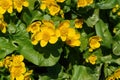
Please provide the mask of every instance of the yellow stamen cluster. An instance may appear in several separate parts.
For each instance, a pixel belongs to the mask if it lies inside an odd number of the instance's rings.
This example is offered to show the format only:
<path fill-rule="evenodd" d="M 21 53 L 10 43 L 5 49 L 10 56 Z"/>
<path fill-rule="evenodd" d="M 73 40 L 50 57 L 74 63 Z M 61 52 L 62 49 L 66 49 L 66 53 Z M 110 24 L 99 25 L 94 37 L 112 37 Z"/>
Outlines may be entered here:
<path fill-rule="evenodd" d="M 32 34 L 31 38 L 32 42 L 33 45 L 37 45 L 39 41 L 41 46 L 41 47 L 45 47 L 48 43 L 49 42 L 51 44 L 55 44 L 59 38 L 60 37 L 63 42 L 67 42 L 65 43 L 72 47 L 76 46 L 80 46 L 80 39 L 79 41 L 80 37 L 80 35 L 78 32 L 77 34 L 74 28 L 70 28 L 70 21 L 68 20 L 64 21 L 60 23 L 57 29 L 55 29 L 55 26 L 53 22 L 51 21 L 44 20 L 42 21 L 43 22 L 39 21 L 34 22 L 28 26 L 27 31 L 32 33 Z"/>
<path fill-rule="evenodd" d="M 0 13 L 0 29 L 2 33 L 6 33 L 6 30 L 7 24 L 4 20 L 3 14 L 2 16 Z"/>
<path fill-rule="evenodd" d="M 10 78 L 12 78 L 9 80 L 15 80 L 13 79 L 20 80 L 26 80 L 28 77 L 29 79 L 30 80 L 30 77 L 29 77 L 32 73 L 33 71 L 32 70 L 28 71 L 26 69 L 24 61 L 23 63 L 24 57 L 21 55 L 13 55 L 11 56 L 7 56 L 4 60 L 0 62 L 2 65 L 1 67 L 5 67 L 4 66 L 8 69 L 9 69 L 10 74 Z"/>
<path fill-rule="evenodd" d="M 120 69 L 117 69 L 113 74 L 109 76 L 106 80 L 119 80 L 120 78 Z"/>
<path fill-rule="evenodd" d="M 93 0 L 78 0 L 77 3 L 77 7 L 84 7 L 89 5 L 93 3 Z"/>
<path fill-rule="evenodd" d="M 93 54 L 89 56 L 86 60 L 86 62 L 89 62 L 94 65 L 96 62 L 97 58 L 98 57 Z"/>
<path fill-rule="evenodd" d="M 48 8 L 50 14 L 53 16 L 57 14 L 61 11 L 60 8 L 60 6 L 56 3 L 58 2 L 62 3 L 63 2 L 66 0 L 40 0 L 41 2 L 40 9 L 42 10 L 46 10 L 44 9 Z M 63 17 L 63 14 L 62 15 Z"/>
<path fill-rule="evenodd" d="M 15 9 L 19 12 L 21 12 L 22 8 L 22 6 L 27 7 L 28 7 L 29 4 L 27 0 L 0 0 L 0 14 L 4 14 L 7 10 L 8 13 L 12 13 L 13 11 L 13 9 Z"/>
<path fill-rule="evenodd" d="M 98 36 L 92 36 L 91 38 L 90 36 L 89 43 L 89 47 L 90 45 L 89 51 L 91 52 L 95 49 L 99 48 L 100 46 L 100 41 L 102 41 L 102 39 Z"/>

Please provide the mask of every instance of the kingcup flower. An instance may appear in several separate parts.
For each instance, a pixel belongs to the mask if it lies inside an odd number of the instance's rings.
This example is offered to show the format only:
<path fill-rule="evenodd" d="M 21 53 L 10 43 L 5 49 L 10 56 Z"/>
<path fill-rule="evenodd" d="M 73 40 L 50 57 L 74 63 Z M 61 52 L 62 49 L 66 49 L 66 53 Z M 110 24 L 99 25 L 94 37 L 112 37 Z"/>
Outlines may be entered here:
<path fill-rule="evenodd" d="M 35 45 L 39 44 L 37 43 L 40 42 L 41 47 L 45 47 L 48 43 L 48 42 L 52 44 L 55 44 L 57 41 L 59 36 L 56 35 L 56 32 L 54 24 L 52 21 L 42 20 L 42 22 L 38 21 L 31 24 L 27 29 L 28 32 L 32 32 L 33 33 L 31 37 L 32 41 L 33 46 L 34 45 Z"/>
<path fill-rule="evenodd" d="M 25 68 L 25 63 L 23 62 L 24 58 L 22 55 L 14 55 L 10 56 L 7 56 L 2 62 L 3 65 L 0 67 L 4 67 L 4 66 L 9 70 L 10 74 L 10 80 L 31 80 L 31 78 L 29 76 L 32 74 L 33 70 L 27 71 L 26 66 Z"/>
<path fill-rule="evenodd" d="M 66 41 L 67 37 L 70 24 L 70 21 L 68 20 L 64 20 L 66 21 L 61 22 L 57 30 L 57 32 L 60 37 L 62 41 Z"/>
<path fill-rule="evenodd" d="M 92 54 L 86 59 L 86 62 L 88 62 L 92 64 L 93 65 L 96 63 L 97 57 L 96 55 Z"/>
<path fill-rule="evenodd" d="M 24 7 L 28 7 L 29 5 L 28 1 L 26 0 L 0 0 L 0 14 L 4 14 L 7 10 L 8 13 L 12 13 L 13 11 L 13 9 L 15 9 L 19 12 L 21 12 L 23 7 L 24 5 Z"/>
<path fill-rule="evenodd" d="M 99 48 L 100 46 L 100 41 L 102 41 L 102 39 L 98 36 L 93 36 L 89 38 L 89 47 L 90 45 L 89 51 L 91 52 L 95 49 Z"/>
<path fill-rule="evenodd" d="M 76 32 L 77 31 L 73 28 L 70 28 L 70 21 L 68 20 L 64 20 L 66 21 L 61 22 L 57 28 L 56 30 L 54 23 L 52 22 L 54 21 L 49 20 L 51 21 L 45 20 L 40 21 L 42 22 L 38 21 L 34 22 L 28 26 L 27 31 L 32 33 L 31 38 L 32 44 L 35 45 L 37 45 L 40 41 L 40 46 L 43 47 L 45 47 L 48 43 L 53 44 L 55 44 L 58 40 L 60 36 L 60 39 L 68 45 L 72 47 L 79 46 L 80 46 L 80 34 Z"/>
<path fill-rule="evenodd" d="M 120 76 L 120 69 L 118 67 L 118 69 L 114 71 L 114 73 L 107 77 L 106 80 L 119 80 Z"/>
<path fill-rule="evenodd" d="M 75 19 L 75 28 L 82 28 L 83 23 L 83 19 Z"/>
<path fill-rule="evenodd" d="M 77 5 L 77 7 L 84 7 L 93 3 L 93 0 L 78 0 Z"/>
<path fill-rule="evenodd" d="M 42 10 L 46 10 L 44 9 L 48 8 L 50 15 L 55 16 L 53 15 L 57 15 L 60 11 L 61 10 L 59 5 L 56 3 L 58 2 L 62 3 L 63 2 L 66 0 L 40 0 L 41 4 L 40 5 L 40 9 Z M 60 12 L 60 14 L 61 14 L 61 13 Z M 63 15 L 63 14 L 62 13 L 62 15 Z"/>

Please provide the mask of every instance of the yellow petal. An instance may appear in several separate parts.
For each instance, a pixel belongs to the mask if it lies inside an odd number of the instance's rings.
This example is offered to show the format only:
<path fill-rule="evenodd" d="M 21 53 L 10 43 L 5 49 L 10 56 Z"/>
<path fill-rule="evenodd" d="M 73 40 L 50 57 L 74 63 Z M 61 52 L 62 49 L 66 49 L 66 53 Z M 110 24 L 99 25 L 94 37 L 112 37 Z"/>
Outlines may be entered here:
<path fill-rule="evenodd" d="M 45 47 L 46 46 L 48 42 L 47 42 L 43 40 L 41 40 L 40 43 L 41 47 Z"/>
<path fill-rule="evenodd" d="M 2 30 L 3 33 L 6 33 L 6 27 L 4 26 Z"/>
<path fill-rule="evenodd" d="M 64 41 L 66 40 L 66 36 L 60 36 L 63 42 Z"/>
<path fill-rule="evenodd" d="M 0 8 L 0 14 L 3 14 L 7 11 L 1 7 Z"/>
<path fill-rule="evenodd" d="M 24 76 L 23 75 L 19 75 L 21 76 L 16 77 L 16 80 L 24 80 Z"/>
<path fill-rule="evenodd" d="M 22 6 L 18 7 L 17 6 L 17 11 L 20 12 L 22 11 Z"/>
<path fill-rule="evenodd" d="M 46 8 L 46 4 L 41 4 L 40 8 L 41 10 L 45 10 Z"/>
<path fill-rule="evenodd" d="M 85 0 L 78 0 L 77 5 L 77 7 L 83 7 L 87 6 L 87 1 Z"/>
<path fill-rule="evenodd" d="M 59 37 L 53 36 L 55 37 L 51 37 L 49 41 L 51 44 L 55 44 L 57 42 L 58 38 Z"/>
<path fill-rule="evenodd" d="M 23 6 L 28 7 L 29 5 L 28 1 L 25 1 L 23 4 Z"/>
<path fill-rule="evenodd" d="M 9 12 L 7 13 L 12 13 L 13 11 L 12 5 L 7 11 Z"/>

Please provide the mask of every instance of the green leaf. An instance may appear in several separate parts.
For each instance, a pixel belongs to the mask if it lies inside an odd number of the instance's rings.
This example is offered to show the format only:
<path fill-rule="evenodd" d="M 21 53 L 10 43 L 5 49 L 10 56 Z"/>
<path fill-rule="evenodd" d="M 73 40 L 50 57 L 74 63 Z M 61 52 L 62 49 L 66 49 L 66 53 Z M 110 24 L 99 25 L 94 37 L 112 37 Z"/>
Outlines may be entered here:
<path fill-rule="evenodd" d="M 96 34 L 102 38 L 102 40 L 103 44 L 102 42 L 103 46 L 104 46 L 108 48 L 111 48 L 112 41 L 112 37 L 110 32 L 108 28 L 108 25 L 105 23 L 100 19 L 95 26 Z"/>
<path fill-rule="evenodd" d="M 80 50 L 82 52 L 87 49 L 88 41 L 87 35 L 84 30 L 81 34 L 80 41 L 81 41 Z"/>
<path fill-rule="evenodd" d="M 28 8 L 31 10 L 35 9 L 34 8 L 34 4 L 36 0 L 28 0 L 29 4 Z"/>
<path fill-rule="evenodd" d="M 99 18 L 99 9 L 95 9 L 93 15 L 90 17 L 86 19 L 88 20 L 85 21 L 88 26 L 91 27 L 92 27 L 98 22 Z"/>
<path fill-rule="evenodd" d="M 84 66 L 80 66 L 74 65 L 73 68 L 73 74 L 71 80 L 97 80 L 95 76 L 94 77 L 91 75 L 92 73 L 91 74 L 92 70 L 90 70 L 90 68 Z"/>
<path fill-rule="evenodd" d="M 117 42 L 114 42 L 112 47 L 113 49 L 113 54 L 118 55 L 119 57 L 120 53 L 120 41 L 115 41 Z"/>
<path fill-rule="evenodd" d="M 101 9 L 110 9 L 114 7 L 117 3 L 117 0 L 105 0 L 101 1 L 101 2 L 96 4 L 97 7 Z"/>
<path fill-rule="evenodd" d="M 3 38 L 5 37 L 0 37 L 0 58 L 4 58 L 6 55 L 10 54 L 15 50 L 17 50 L 17 46 L 13 43 L 15 42 L 9 41 L 10 40 Z"/>
<path fill-rule="evenodd" d="M 19 46 L 19 50 L 17 51 L 25 57 L 25 59 L 26 59 L 36 65 L 41 66 L 50 66 L 55 65 L 58 61 L 60 57 L 60 55 L 62 51 L 60 47 L 57 45 L 61 45 L 59 44 L 57 44 L 53 46 L 54 45 L 43 48 L 39 47 L 39 52 L 34 49 L 32 43 L 31 45 L 31 41 L 27 38 L 22 38 L 20 39 L 21 38 L 15 40 L 15 41 Z"/>

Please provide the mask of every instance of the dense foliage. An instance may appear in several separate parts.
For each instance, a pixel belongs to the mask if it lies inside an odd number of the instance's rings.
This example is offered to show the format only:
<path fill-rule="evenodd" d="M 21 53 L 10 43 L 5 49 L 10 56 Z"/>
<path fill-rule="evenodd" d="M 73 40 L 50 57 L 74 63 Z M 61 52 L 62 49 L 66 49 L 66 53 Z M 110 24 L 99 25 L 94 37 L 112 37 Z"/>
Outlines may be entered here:
<path fill-rule="evenodd" d="M 119 80 L 120 78 L 120 20 L 120 0 L 0 0 L 0 80 Z"/>

